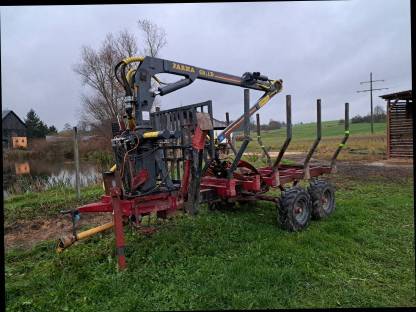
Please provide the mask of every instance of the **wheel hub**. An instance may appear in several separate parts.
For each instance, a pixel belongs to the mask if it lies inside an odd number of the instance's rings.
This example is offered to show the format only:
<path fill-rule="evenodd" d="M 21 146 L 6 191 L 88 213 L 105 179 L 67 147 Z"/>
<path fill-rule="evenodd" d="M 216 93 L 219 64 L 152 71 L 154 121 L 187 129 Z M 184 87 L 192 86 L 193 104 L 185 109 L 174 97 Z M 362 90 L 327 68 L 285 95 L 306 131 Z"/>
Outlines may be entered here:
<path fill-rule="evenodd" d="M 295 209 L 295 213 L 297 214 L 302 213 L 303 209 L 299 207 L 298 207 L 296 208 Z"/>
<path fill-rule="evenodd" d="M 321 197 L 321 202 L 324 210 L 326 211 L 330 208 L 331 194 L 330 195 L 329 191 L 325 191 L 323 194 L 322 199 Z"/>
<path fill-rule="evenodd" d="M 294 213 L 295 217 L 298 222 L 302 223 L 306 222 L 308 213 L 307 214 L 306 207 L 306 202 L 305 202 L 302 200 L 300 200 L 294 208 Z"/>

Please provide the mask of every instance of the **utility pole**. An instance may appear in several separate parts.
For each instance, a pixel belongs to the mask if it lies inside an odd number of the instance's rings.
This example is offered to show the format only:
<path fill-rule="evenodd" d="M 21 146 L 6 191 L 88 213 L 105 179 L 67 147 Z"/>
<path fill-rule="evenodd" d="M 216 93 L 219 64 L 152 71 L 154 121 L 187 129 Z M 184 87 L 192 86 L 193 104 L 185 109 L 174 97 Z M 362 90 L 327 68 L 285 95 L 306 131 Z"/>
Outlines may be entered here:
<path fill-rule="evenodd" d="M 379 88 L 373 89 L 373 82 L 384 82 L 384 80 L 373 80 L 372 77 L 372 72 L 370 72 L 370 81 L 359 82 L 361 83 L 359 84 L 370 83 L 370 89 L 366 90 L 361 90 L 357 91 L 357 93 L 364 92 L 370 92 L 370 96 L 371 114 L 371 134 L 375 133 L 374 132 L 373 121 L 373 91 L 387 89 L 389 88 Z"/>
<path fill-rule="evenodd" d="M 80 177 L 79 172 L 80 174 L 79 162 L 79 158 L 78 139 L 78 132 L 77 127 L 75 127 L 73 128 L 74 132 L 74 151 L 75 171 L 75 180 L 76 194 L 78 201 L 80 198 Z"/>

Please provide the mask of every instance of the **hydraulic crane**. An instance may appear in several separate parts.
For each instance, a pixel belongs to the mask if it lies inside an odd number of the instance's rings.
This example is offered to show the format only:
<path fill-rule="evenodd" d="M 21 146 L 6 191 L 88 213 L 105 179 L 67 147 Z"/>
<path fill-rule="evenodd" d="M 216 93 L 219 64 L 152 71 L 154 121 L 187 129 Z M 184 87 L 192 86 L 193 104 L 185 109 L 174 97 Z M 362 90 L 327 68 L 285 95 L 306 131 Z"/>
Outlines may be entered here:
<path fill-rule="evenodd" d="M 243 202 L 269 201 L 276 205 L 277 222 L 281 228 L 290 231 L 300 231 L 308 226 L 311 218 L 320 219 L 328 217 L 335 210 L 335 189 L 329 182 L 317 177 L 336 171 L 335 160 L 349 137 L 349 105 L 345 103 L 345 129 L 343 138 L 333 155 L 330 165 L 311 164 L 311 159 L 321 140 L 321 99 L 317 100 L 317 122 L 316 137 L 302 164 L 282 164 L 282 158 L 292 139 L 291 95 L 286 95 L 286 139 L 273 163 L 262 141 L 259 116 L 257 116 L 257 131 L 258 141 L 267 159 L 267 166 L 259 168 L 241 159 L 250 141 L 250 129 L 249 118 L 282 90 L 282 80 L 272 80 L 258 72 L 246 72 L 240 77 L 176 62 L 150 57 L 129 57 L 115 65 L 115 75 L 125 91 L 124 103 L 126 116 L 118 117 L 118 121 L 113 128 L 113 137 L 111 141 L 116 163 L 110 171 L 103 173 L 103 178 L 105 193 L 99 202 L 89 204 L 64 212 L 70 214 L 73 222 L 73 234 L 59 239 L 57 251 L 61 252 L 75 242 L 107 229 L 114 227 L 116 246 L 119 268 L 123 269 L 126 265 L 123 225 L 128 223 L 141 229 L 143 217 L 153 214 L 162 219 L 175 212 L 182 209 L 192 214 L 197 213 L 199 203 L 208 203 L 209 209 L 224 208 Z M 244 113 L 233 122 L 228 124 L 217 137 L 218 142 L 225 142 L 233 148 L 234 156 L 233 161 L 220 159 L 219 154 L 221 147 L 215 144 L 213 123 L 212 102 L 208 101 L 166 110 L 151 111 L 156 96 L 163 96 L 192 84 L 196 79 L 200 79 L 244 88 Z M 105 212 L 113 214 L 113 222 L 79 233 L 75 229 L 81 213 L 92 213 Z M 242 127 L 244 131 L 243 142 L 238 149 L 230 143 L 230 133 Z M 167 84 L 158 78 L 157 74 L 168 74 L 183 76 L 180 80 Z M 250 107 L 249 89 L 263 92 L 259 99 Z M 265 194 L 274 187 L 282 192 L 280 196 Z M 299 180 L 309 180 L 309 186 L 306 190 L 298 185 Z"/>
<path fill-rule="evenodd" d="M 182 208 L 191 213 L 196 213 L 199 202 L 200 185 L 202 174 L 214 160 L 218 159 L 214 144 L 212 120 L 212 105 L 210 101 L 164 111 L 150 112 L 156 96 L 163 96 L 192 84 L 197 79 L 241 87 L 264 92 L 251 108 L 246 107 L 245 113 L 230 124 L 218 135 L 217 140 L 222 142 L 247 119 L 267 103 L 275 95 L 282 90 L 282 80 L 272 80 L 258 72 L 245 72 L 241 77 L 177 62 L 146 56 L 148 57 L 130 57 L 123 60 L 115 66 L 115 76 L 125 90 L 124 104 L 126 109 L 124 118 L 118 117 L 118 125 L 113 130 L 114 137 L 111 141 L 116 163 L 112 170 L 103 174 L 105 193 L 100 202 L 85 205 L 66 212 L 72 216 L 73 224 L 73 234 L 59 240 L 58 247 L 59 252 L 79 239 L 96 233 L 90 230 L 87 235 L 76 234 L 76 223 L 81 213 L 110 212 L 114 215 L 113 225 L 115 229 L 117 252 L 120 268 L 125 267 L 123 221 L 139 225 L 143 216 L 155 212 L 158 217 L 164 218 L 170 213 Z M 184 77 L 174 83 L 164 83 L 156 75 L 163 73 Z M 97 228 L 97 232 L 106 229 L 111 225 Z M 239 155 L 240 159 L 244 150 L 240 148 Z M 130 66 L 134 63 L 139 64 L 135 67 Z M 206 167 L 202 170 L 203 160 Z"/>

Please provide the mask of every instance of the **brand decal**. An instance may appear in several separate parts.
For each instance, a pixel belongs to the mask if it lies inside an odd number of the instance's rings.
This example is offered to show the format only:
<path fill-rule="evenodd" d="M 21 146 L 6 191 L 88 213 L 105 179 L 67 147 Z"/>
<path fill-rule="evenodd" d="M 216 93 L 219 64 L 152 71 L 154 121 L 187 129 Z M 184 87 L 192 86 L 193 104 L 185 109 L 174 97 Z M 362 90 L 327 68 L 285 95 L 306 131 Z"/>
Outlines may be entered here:
<path fill-rule="evenodd" d="M 178 70 L 183 71 L 191 73 L 195 73 L 195 71 L 194 67 L 182 64 L 174 63 L 173 62 L 172 68 Z"/>

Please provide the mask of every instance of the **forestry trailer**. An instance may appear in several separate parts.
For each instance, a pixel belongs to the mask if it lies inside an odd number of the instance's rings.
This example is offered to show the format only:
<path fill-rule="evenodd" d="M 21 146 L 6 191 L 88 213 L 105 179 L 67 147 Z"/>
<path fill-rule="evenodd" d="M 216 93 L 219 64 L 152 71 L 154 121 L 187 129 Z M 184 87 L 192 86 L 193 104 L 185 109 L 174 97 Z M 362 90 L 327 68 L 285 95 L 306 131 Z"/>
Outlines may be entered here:
<path fill-rule="evenodd" d="M 61 252 L 75 242 L 110 228 L 114 228 L 119 269 L 126 268 L 124 225 L 129 224 L 140 229 L 144 228 L 142 221 L 145 216 L 153 215 L 163 219 L 180 210 L 193 214 L 197 213 L 199 204 L 206 203 L 209 209 L 227 208 L 238 203 L 262 200 L 272 202 L 277 208 L 277 223 L 285 230 L 298 231 L 308 227 L 311 218 L 320 219 L 328 216 L 335 209 L 335 189 L 330 183 L 317 177 L 336 171 L 335 160 L 348 138 L 349 132 L 348 102 L 345 106 L 345 134 L 341 143 L 335 151 L 330 165 L 310 164 L 310 160 L 321 139 L 321 101 L 317 100 L 317 136 L 303 162 L 299 164 L 288 165 L 281 162 L 292 138 L 291 109 L 291 96 L 286 95 L 286 138 L 275 160 L 271 159 L 269 152 L 262 144 L 259 117 L 257 113 L 257 138 L 267 161 L 267 167 L 257 167 L 241 158 L 250 142 L 250 117 L 282 90 L 282 80 L 273 80 L 257 72 L 245 72 L 242 77 L 153 57 L 128 57 L 115 66 L 115 74 L 125 93 L 124 102 L 125 114 L 113 124 L 113 138 L 111 142 L 116 164 L 107 172 L 102 173 L 105 192 L 100 201 L 62 212 L 72 217 L 73 233 L 58 240 L 57 252 Z M 156 96 L 163 96 L 192 84 L 198 79 L 244 88 L 244 114 L 229 124 L 227 112 L 227 126 L 214 138 L 213 109 L 211 101 L 165 110 L 151 111 Z M 103 213 L 111 213 L 114 221 L 77 234 L 77 223 L 82 213 Z M 162 82 L 157 74 L 169 74 L 181 76 L 181 80 L 171 83 Z M 243 129 L 242 141 L 238 149 L 232 142 L 231 132 Z M 263 92 L 259 99 L 250 107 L 249 89 Z M 301 188 L 297 183 L 303 179 L 311 181 L 307 189 Z M 280 189 L 281 196 L 267 194 L 271 189 Z M 233 157 L 224 159 L 222 155 L 231 149 Z"/>

